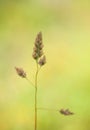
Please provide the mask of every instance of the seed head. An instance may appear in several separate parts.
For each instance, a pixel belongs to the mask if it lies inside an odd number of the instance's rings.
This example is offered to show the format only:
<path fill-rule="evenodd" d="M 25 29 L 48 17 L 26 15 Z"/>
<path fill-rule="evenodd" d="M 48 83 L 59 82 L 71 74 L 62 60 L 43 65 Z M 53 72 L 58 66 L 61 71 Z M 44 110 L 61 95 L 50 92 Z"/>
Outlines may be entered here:
<path fill-rule="evenodd" d="M 35 43 L 36 45 L 40 44 L 42 44 L 42 32 L 39 32 L 36 37 Z M 37 44 L 37 43 L 38 43 L 39 44 Z"/>
<path fill-rule="evenodd" d="M 23 78 L 26 78 L 26 74 L 22 68 L 15 67 L 15 69 L 18 75 Z"/>
<path fill-rule="evenodd" d="M 68 109 L 64 110 L 65 109 L 61 109 L 59 112 L 62 114 L 67 116 L 68 115 L 72 115 L 75 114 Z"/>
<path fill-rule="evenodd" d="M 43 47 L 42 38 L 42 34 L 43 33 L 39 32 L 36 37 L 34 45 L 32 57 L 36 60 L 40 58 L 43 54 Z"/>
<path fill-rule="evenodd" d="M 41 67 L 42 66 L 46 63 L 46 57 L 44 56 L 41 58 L 40 59 L 38 63 Z"/>
<path fill-rule="evenodd" d="M 36 61 L 38 58 L 38 56 L 36 52 L 34 50 L 32 56 Z"/>

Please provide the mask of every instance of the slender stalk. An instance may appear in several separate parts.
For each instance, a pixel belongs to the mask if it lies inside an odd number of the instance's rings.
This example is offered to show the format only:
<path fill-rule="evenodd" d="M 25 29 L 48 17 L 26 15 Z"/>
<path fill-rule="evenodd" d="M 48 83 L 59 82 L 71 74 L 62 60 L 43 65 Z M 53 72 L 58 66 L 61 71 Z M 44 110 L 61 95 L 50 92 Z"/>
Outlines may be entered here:
<path fill-rule="evenodd" d="M 29 83 L 35 88 L 35 87 L 32 81 L 30 81 L 26 76 L 26 79 L 28 82 Z"/>
<path fill-rule="evenodd" d="M 39 70 L 38 69 L 38 61 L 36 61 L 37 68 L 35 76 L 35 130 L 37 130 L 37 79 Z"/>

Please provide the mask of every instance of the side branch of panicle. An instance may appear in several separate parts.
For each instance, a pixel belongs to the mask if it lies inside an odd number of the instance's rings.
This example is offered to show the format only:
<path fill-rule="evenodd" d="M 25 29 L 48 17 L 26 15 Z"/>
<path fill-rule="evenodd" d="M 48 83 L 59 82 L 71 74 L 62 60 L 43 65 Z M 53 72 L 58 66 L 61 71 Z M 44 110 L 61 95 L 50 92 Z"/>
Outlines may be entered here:
<path fill-rule="evenodd" d="M 59 112 L 64 115 L 69 116 L 67 115 L 71 115 L 75 114 L 68 109 L 61 109 Z"/>
<path fill-rule="evenodd" d="M 18 75 L 23 78 L 26 78 L 26 72 L 21 68 L 15 67 L 15 69 Z"/>

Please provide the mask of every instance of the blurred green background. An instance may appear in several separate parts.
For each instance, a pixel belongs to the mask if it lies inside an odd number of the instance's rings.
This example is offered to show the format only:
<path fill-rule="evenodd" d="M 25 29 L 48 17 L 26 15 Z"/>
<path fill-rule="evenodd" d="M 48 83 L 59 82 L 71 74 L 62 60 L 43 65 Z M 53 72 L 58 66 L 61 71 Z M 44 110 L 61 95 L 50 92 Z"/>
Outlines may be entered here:
<path fill-rule="evenodd" d="M 34 90 L 29 83 L 25 80 L 18 77 L 14 69 L 14 66 L 23 67 L 27 74 L 29 78 L 33 81 L 34 74 L 36 69 L 35 62 L 32 57 L 32 51 L 33 45 L 36 35 L 41 30 L 43 35 L 44 51 L 47 58 L 47 64 L 44 66 L 39 74 L 38 81 L 38 107 L 42 107 L 51 108 L 55 109 L 68 108 L 76 114 L 72 116 L 64 116 L 57 112 L 51 111 L 38 111 L 38 130 L 86 130 L 90 130 L 90 74 L 90 4 L 89 0 L 0 0 L 0 130 L 34 130 Z"/>

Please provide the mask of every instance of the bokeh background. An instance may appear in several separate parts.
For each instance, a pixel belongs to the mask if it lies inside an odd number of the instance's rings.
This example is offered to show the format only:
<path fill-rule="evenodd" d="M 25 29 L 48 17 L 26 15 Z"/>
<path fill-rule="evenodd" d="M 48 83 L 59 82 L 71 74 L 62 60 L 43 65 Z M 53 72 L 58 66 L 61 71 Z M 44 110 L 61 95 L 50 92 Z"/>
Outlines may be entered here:
<path fill-rule="evenodd" d="M 36 67 L 35 62 L 32 57 L 32 51 L 33 45 L 36 35 L 41 30 L 43 35 L 44 51 L 47 58 L 47 63 L 41 70 L 39 74 L 38 81 L 38 107 L 51 108 L 55 109 L 68 108 L 75 113 L 73 116 L 64 116 L 56 111 L 38 111 L 38 130 L 86 130 L 90 130 L 90 1 L 88 0 L 0 0 L 0 130 L 34 130 L 34 90 L 32 86 L 25 80 L 18 77 L 14 69 L 14 66 L 23 67 L 27 74 L 30 80 L 33 81 Z"/>

